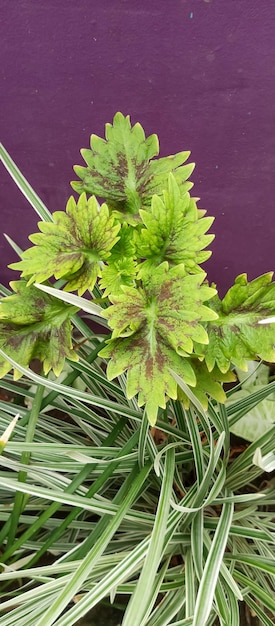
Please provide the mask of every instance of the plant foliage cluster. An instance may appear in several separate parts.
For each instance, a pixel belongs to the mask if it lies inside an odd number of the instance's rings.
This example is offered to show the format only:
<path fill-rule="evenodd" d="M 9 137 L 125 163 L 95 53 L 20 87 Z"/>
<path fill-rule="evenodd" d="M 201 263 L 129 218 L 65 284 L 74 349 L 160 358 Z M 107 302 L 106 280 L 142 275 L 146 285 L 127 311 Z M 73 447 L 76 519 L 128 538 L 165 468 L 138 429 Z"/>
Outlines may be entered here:
<path fill-rule="evenodd" d="M 57 375 L 62 371 L 65 357 L 75 359 L 70 334 L 71 307 L 30 287 L 35 283 L 44 283 L 53 277 L 65 281 L 64 291 L 78 291 L 79 296 L 88 290 L 92 293 L 96 285 L 101 289 L 103 302 L 108 304 L 99 312 L 108 322 L 113 334 L 100 354 L 109 360 L 107 373 L 110 380 L 127 371 L 127 397 L 137 396 L 139 405 L 144 405 L 151 425 L 156 422 L 159 407 L 165 410 L 167 398 L 179 397 L 173 371 L 180 376 L 206 407 L 208 395 L 222 402 L 225 398 L 220 382 L 232 379 L 231 364 L 245 369 L 248 359 L 258 358 L 275 361 L 274 331 L 272 325 L 262 327 L 258 323 L 264 316 L 275 314 L 275 286 L 271 272 L 249 283 L 245 274 L 240 276 L 221 301 L 215 288 L 208 285 L 201 265 L 211 254 L 206 249 L 214 237 L 208 233 L 214 219 L 206 216 L 189 193 L 192 186 L 188 180 L 194 165 L 184 164 L 190 153 L 182 152 L 170 157 L 157 159 L 159 143 L 155 134 L 146 139 L 140 123 L 131 127 L 129 118 L 117 113 L 112 124 L 106 124 L 106 139 L 91 135 L 91 150 L 81 150 L 87 167 L 76 166 L 75 170 L 81 181 L 71 183 L 74 190 L 81 195 L 77 203 L 71 196 L 64 211 L 54 211 L 51 221 L 42 221 L 38 224 L 40 232 L 29 236 L 33 246 L 22 253 L 22 259 L 10 267 L 21 271 L 21 279 L 12 284 L 15 293 L 2 301 L 0 311 L 0 346 L 7 354 L 25 366 L 36 356 L 43 362 L 45 374 L 51 367 Z M 10 370 L 10 364 L 4 359 L 1 364 L 2 374 Z M 97 197 L 104 198 L 101 205 Z"/>
<path fill-rule="evenodd" d="M 3 149 L 3 162 L 40 217 L 39 232 L 30 236 L 32 246 L 23 252 L 12 242 L 21 259 L 10 267 L 21 272 L 20 279 L 11 283 L 12 293 L 2 286 L 0 309 L 0 369 L 2 392 L 0 399 L 1 465 L 0 539 L 2 546 L 0 582 L 2 592 L 1 625 L 72 626 L 104 598 L 124 607 L 123 626 L 211 626 L 217 619 L 221 626 L 239 626 L 239 602 L 243 600 L 265 626 L 271 626 L 275 605 L 272 593 L 274 586 L 274 518 L 268 507 L 275 504 L 274 485 L 268 473 L 275 467 L 274 430 L 269 407 L 274 407 L 275 384 L 265 374 L 258 385 L 256 364 L 244 382 L 241 375 L 255 359 L 275 362 L 275 333 L 272 318 L 275 313 L 275 285 L 270 272 L 250 282 L 242 273 L 222 300 L 214 285 L 209 285 L 201 265 L 209 258 L 213 218 L 207 217 L 190 194 L 193 165 L 187 164 L 188 151 L 160 159 L 157 136 L 145 137 L 142 127 L 118 113 L 107 127 L 105 140 L 92 134 L 90 150 L 81 150 L 87 166 L 74 168 L 80 180 L 71 184 L 80 199 L 70 198 L 65 210 L 50 214 Z M 230 433 L 251 416 L 259 422 L 262 411 L 269 413 L 264 427 L 240 452 L 232 450 Z M 235 381 L 237 372 L 241 385 L 226 392 L 223 383 Z M 44 367 L 39 375 L 34 372 L 33 359 L 38 359 Z M 102 333 L 90 329 L 93 321 L 101 325 Z M 10 422 L 19 410 L 21 420 Z M 77 314 L 82 308 L 89 321 Z"/>

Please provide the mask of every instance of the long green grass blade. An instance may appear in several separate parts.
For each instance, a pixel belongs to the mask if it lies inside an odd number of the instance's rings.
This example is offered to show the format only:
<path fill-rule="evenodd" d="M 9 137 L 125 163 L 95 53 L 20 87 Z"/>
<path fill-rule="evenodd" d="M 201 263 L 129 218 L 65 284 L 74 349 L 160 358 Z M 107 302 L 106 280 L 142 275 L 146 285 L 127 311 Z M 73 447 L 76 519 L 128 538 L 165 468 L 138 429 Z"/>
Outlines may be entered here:
<path fill-rule="evenodd" d="M 194 615 L 193 626 L 205 626 L 211 611 L 217 581 L 222 561 L 228 538 L 229 531 L 232 520 L 234 508 L 232 504 L 224 504 L 220 518 L 205 565 L 202 578 L 199 586 Z"/>
<path fill-rule="evenodd" d="M 146 626 L 166 626 L 171 623 L 171 619 L 173 619 L 177 615 L 179 611 L 185 604 L 184 587 L 182 586 L 179 590 L 170 592 L 161 600 L 149 619 Z"/>
<path fill-rule="evenodd" d="M 260 569 L 271 574 L 275 577 L 275 564 L 273 559 L 261 556 L 257 554 L 256 555 L 246 554 L 240 554 L 236 553 L 230 554 L 226 553 L 224 557 L 225 562 L 233 560 L 237 563 L 243 563 L 251 565 L 252 567 Z M 274 582 L 275 585 L 275 579 Z"/>
<path fill-rule="evenodd" d="M 273 594 L 273 596 L 269 593 L 264 590 L 251 578 L 245 575 L 241 572 L 236 569 L 234 575 L 238 582 L 242 583 L 244 585 L 245 589 L 249 589 L 250 594 L 252 595 L 269 610 L 275 615 L 275 599 Z"/>
<path fill-rule="evenodd" d="M 265 614 L 264 612 L 258 604 L 259 603 L 255 602 L 248 594 L 245 596 L 245 600 L 247 604 L 252 610 L 259 619 L 261 624 L 261 626 L 274 626 L 274 619 Z"/>
<path fill-rule="evenodd" d="M 164 474 L 155 521 L 144 565 L 134 593 L 127 608 L 123 621 L 123 626 L 132 626 L 133 623 L 144 624 L 144 619 L 148 617 L 147 612 L 148 604 L 154 583 L 155 577 L 161 560 L 163 556 L 163 550 L 166 528 L 173 488 L 174 469 L 175 457 L 173 448 L 170 448 L 166 454 Z"/>
<path fill-rule="evenodd" d="M 17 492 L 15 495 L 13 510 L 11 514 L 7 545 L 8 549 L 14 542 L 18 526 L 19 518 L 24 508 L 26 501 L 26 497 L 22 492 Z M 41 384 L 37 388 L 32 407 L 29 416 L 29 420 L 26 432 L 26 442 L 32 442 L 34 437 L 36 427 L 39 416 L 39 413 L 43 396 L 44 388 Z M 30 454 L 28 451 L 23 451 L 21 457 L 21 464 L 29 464 Z M 27 470 L 23 471 L 19 471 L 18 478 L 19 482 L 25 482 L 27 477 Z"/>

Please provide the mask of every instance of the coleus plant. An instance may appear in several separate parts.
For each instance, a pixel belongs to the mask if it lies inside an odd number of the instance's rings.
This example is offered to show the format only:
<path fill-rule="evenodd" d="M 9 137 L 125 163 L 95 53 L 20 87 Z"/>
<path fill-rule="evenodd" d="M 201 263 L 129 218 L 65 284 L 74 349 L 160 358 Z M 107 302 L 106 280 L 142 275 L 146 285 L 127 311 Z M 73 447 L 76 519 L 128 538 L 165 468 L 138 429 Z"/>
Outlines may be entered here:
<path fill-rule="evenodd" d="M 12 367 L 9 358 L 25 368 L 35 356 L 42 361 L 45 375 L 52 369 L 57 376 L 62 370 L 65 358 L 77 360 L 77 353 L 73 348 L 71 319 L 78 309 L 85 308 L 85 299 L 63 293 L 76 291 L 96 301 L 98 315 L 106 320 L 111 332 L 98 356 L 108 361 L 107 373 L 110 380 L 127 371 L 127 397 L 138 396 L 139 405 L 144 406 L 150 423 L 155 425 L 159 408 L 165 410 L 168 398 L 179 398 L 187 405 L 189 401 L 189 388 L 205 408 L 209 396 L 220 402 L 226 401 L 222 383 L 234 380 L 233 366 L 246 370 L 248 359 L 263 359 L 270 362 L 275 361 L 275 329 L 271 322 L 275 312 L 275 283 L 270 272 L 248 283 L 246 274 L 239 275 L 223 299 L 219 298 L 215 285 L 209 286 L 202 265 L 212 253 L 207 248 L 215 236 L 208 233 L 214 220 L 197 207 L 196 199 L 189 196 L 192 185 L 189 180 L 195 164 L 186 164 L 190 152 L 183 152 L 164 158 L 157 158 L 159 151 L 157 135 L 146 137 L 140 123 L 131 127 L 130 119 L 117 112 L 112 124 L 106 124 L 106 139 L 91 135 L 91 149 L 81 151 L 87 166 L 74 168 L 80 180 L 71 184 L 80 197 L 77 202 L 71 196 L 64 211 L 55 211 L 49 221 L 38 222 L 39 232 L 28 237 L 34 245 L 22 253 L 22 260 L 9 266 L 22 272 L 20 280 L 10 283 L 14 293 L 2 299 L 0 306 L 0 347 L 7 357 L 0 360 L 0 375 L 6 374 Z M 49 280 L 62 280 L 62 298 L 53 296 Z M 19 377 L 22 371 L 15 369 L 15 377 Z M 264 319 L 265 325 L 258 324 Z"/>

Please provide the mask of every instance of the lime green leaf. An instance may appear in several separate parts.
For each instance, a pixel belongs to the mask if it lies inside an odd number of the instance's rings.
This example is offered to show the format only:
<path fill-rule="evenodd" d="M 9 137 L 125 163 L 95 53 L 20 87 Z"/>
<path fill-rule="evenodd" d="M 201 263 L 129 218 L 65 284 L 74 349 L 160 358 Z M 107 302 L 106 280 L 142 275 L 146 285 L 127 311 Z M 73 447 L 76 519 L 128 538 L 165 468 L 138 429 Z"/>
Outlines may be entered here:
<path fill-rule="evenodd" d="M 106 124 L 106 140 L 100 138 L 95 135 L 91 135 L 91 150 L 80 151 L 88 167 L 75 166 L 75 171 L 82 182 L 72 182 L 73 189 L 79 193 L 85 192 L 107 199 L 109 207 L 126 213 L 137 214 L 142 205 L 148 204 L 153 194 L 161 193 L 166 184 L 168 173 L 177 169 L 177 179 L 180 184 L 189 188 L 193 185 L 184 183 L 194 168 L 193 164 L 181 167 L 189 156 L 190 152 L 182 152 L 173 156 L 154 161 L 150 160 L 157 155 L 159 151 L 158 139 L 156 135 L 152 135 L 146 138 L 143 129 L 139 123 L 131 127 L 129 116 L 125 117 L 120 113 L 116 113 L 112 124 Z"/>
<path fill-rule="evenodd" d="M 226 403 L 226 395 L 222 386 L 223 383 L 228 382 L 232 382 L 236 380 L 234 372 L 230 371 L 223 373 L 215 366 L 211 373 L 206 366 L 205 362 L 201 362 L 197 359 L 190 359 L 190 363 L 194 371 L 196 378 L 196 386 L 192 390 L 194 394 L 198 399 L 202 406 L 206 410 L 208 406 L 208 397 L 210 397 L 221 403 Z M 178 399 L 182 401 L 187 409 L 189 406 L 190 402 L 185 393 L 179 388 L 178 393 Z"/>
<path fill-rule="evenodd" d="M 247 361 L 259 358 L 271 362 L 275 362 L 275 328 L 272 323 L 264 325 L 257 323 L 265 316 L 269 316 L 275 312 L 275 282 L 272 282 L 273 273 L 268 273 L 248 283 L 246 274 L 238 276 L 233 286 L 227 293 L 222 301 L 217 297 L 212 300 L 210 306 L 217 311 L 220 318 L 213 323 L 208 324 L 209 344 L 204 350 L 206 362 L 210 372 L 216 364 L 223 373 L 229 369 L 231 362 L 242 369 L 247 371 Z"/>
<path fill-rule="evenodd" d="M 114 246 L 106 264 L 102 271 L 102 277 L 100 281 L 100 285 L 101 289 L 104 289 L 104 298 L 110 294 L 116 295 L 122 293 L 121 286 L 134 286 L 135 282 L 134 281 L 137 271 L 135 256 L 135 247 L 133 241 L 133 227 L 127 224 L 123 224 L 119 233 L 119 240 Z"/>
<path fill-rule="evenodd" d="M 110 257 L 108 259 L 108 264 L 113 262 L 118 261 L 124 258 L 130 259 L 134 259 L 136 254 L 135 247 L 133 239 L 134 228 L 128 224 L 124 223 L 121 227 L 118 240 L 112 249 Z"/>
<path fill-rule="evenodd" d="M 166 396 L 175 399 L 177 398 L 177 384 L 169 372 L 169 368 L 179 374 L 187 384 L 194 386 L 196 382 L 194 373 L 188 359 L 182 357 L 164 341 L 160 335 L 156 334 L 154 350 L 152 350 L 152 343 L 146 326 L 129 337 L 110 340 L 108 344 L 98 355 L 111 359 L 108 364 L 107 371 L 108 378 L 111 380 L 127 370 L 127 397 L 131 398 L 137 394 L 139 407 L 146 404 L 147 415 L 151 425 L 155 424 L 157 417 L 158 407 L 166 408 Z"/>
<path fill-rule="evenodd" d="M 147 211 L 141 210 L 140 215 L 145 226 L 136 237 L 137 257 L 147 259 L 141 266 L 140 276 L 143 276 L 145 272 L 152 271 L 154 267 L 166 260 L 171 264 L 184 263 L 187 272 L 196 272 L 201 271 L 199 265 L 211 256 L 211 251 L 201 252 L 204 248 L 208 246 L 213 239 L 215 235 L 205 235 L 215 219 L 211 217 L 199 218 L 195 200 L 191 199 L 188 192 L 183 194 L 174 177 L 171 173 L 168 180 L 168 189 L 163 192 L 163 197 L 153 196 L 151 210 Z"/>
<path fill-rule="evenodd" d="M 30 236 L 30 240 L 36 245 L 25 251 L 22 255 L 22 261 L 9 265 L 14 269 L 22 270 L 22 277 L 29 277 L 28 285 L 34 282 L 42 282 L 54 275 L 56 279 L 63 278 L 68 280 L 65 290 L 70 291 L 78 290 L 78 294 L 82 295 L 86 289 L 93 289 L 95 283 L 101 272 L 101 265 L 110 255 L 110 250 L 118 240 L 117 235 L 121 225 L 114 223 L 114 217 L 109 215 L 109 211 L 106 204 L 99 206 L 94 196 L 87 200 L 85 193 L 81 195 L 77 204 L 72 196 L 69 200 L 65 212 L 60 211 L 53 213 L 53 222 L 40 222 L 38 225 L 41 232 Z"/>
<path fill-rule="evenodd" d="M 208 344 L 208 338 L 205 329 L 199 322 L 217 319 L 217 314 L 202 303 L 213 297 L 216 291 L 204 283 L 205 273 L 201 272 L 197 275 L 186 275 L 183 264 L 169 269 L 168 263 L 164 262 L 155 271 L 153 275 L 143 282 L 143 288 L 123 288 L 123 295 L 111 296 L 110 300 L 114 304 L 101 314 L 107 319 L 110 326 L 113 330 L 112 338 L 132 334 L 142 325 L 147 325 L 153 348 L 155 330 L 180 354 L 192 353 L 193 348 L 193 341 L 203 344 Z"/>
<path fill-rule="evenodd" d="M 77 356 L 72 346 L 70 318 L 77 308 L 66 304 L 38 290 L 34 287 L 27 287 L 26 281 L 21 280 L 10 283 L 15 292 L 3 299 L 0 304 L 0 348 L 21 365 L 25 367 L 30 363 L 32 359 L 37 358 L 43 363 L 44 372 L 48 373 L 51 368 L 57 376 L 61 373 L 66 357 L 73 361 L 77 361 Z M 1 357 L 0 362 L 0 377 L 4 376 L 11 368 L 10 364 Z M 21 373 L 14 371 L 15 378 L 21 377 Z"/>
<path fill-rule="evenodd" d="M 149 419 L 152 423 L 156 420 L 157 408 L 165 406 L 165 396 L 176 398 L 176 383 L 170 373 L 169 368 L 177 373 L 189 384 L 194 386 L 196 381 L 189 359 L 183 358 L 193 352 L 193 341 L 204 344 L 209 340 L 201 322 L 216 318 L 216 313 L 202 303 L 215 295 L 215 290 L 202 283 L 206 274 L 186 275 L 183 266 L 179 265 L 169 269 L 168 263 L 164 262 L 158 267 L 153 275 L 144 284 L 143 289 L 123 287 L 123 295 L 109 297 L 114 304 L 102 313 L 113 330 L 112 338 L 107 346 L 99 354 L 110 359 L 107 371 L 110 380 L 128 369 L 127 394 L 131 397 L 138 393 L 138 399 L 140 406 L 145 403 Z"/>
<path fill-rule="evenodd" d="M 133 286 L 137 271 L 136 266 L 136 262 L 131 259 L 123 258 L 105 266 L 102 272 L 102 277 L 100 281 L 100 288 L 104 290 L 104 297 L 111 295 L 109 294 L 117 295 L 122 293 L 122 287 L 127 286 Z"/>

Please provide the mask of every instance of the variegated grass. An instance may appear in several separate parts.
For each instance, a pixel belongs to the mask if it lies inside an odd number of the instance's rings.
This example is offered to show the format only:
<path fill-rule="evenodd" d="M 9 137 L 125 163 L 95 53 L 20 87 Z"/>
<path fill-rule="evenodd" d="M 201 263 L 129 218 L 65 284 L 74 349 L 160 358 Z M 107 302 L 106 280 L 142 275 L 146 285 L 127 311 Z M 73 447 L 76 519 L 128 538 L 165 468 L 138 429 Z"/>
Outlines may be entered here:
<path fill-rule="evenodd" d="M 70 363 L 70 370 L 61 384 L 27 370 L 17 384 L 8 374 L 2 382 L 2 389 L 21 400 L 21 406 L 10 400 L 0 400 L 0 426 L 2 433 L 18 411 L 21 416 L 1 456 L 1 518 L 2 568 L 0 579 L 2 588 L 1 625 L 25 624 L 27 617 L 29 626 L 68 626 L 74 624 L 105 598 L 115 603 L 118 595 L 126 600 L 123 626 L 161 626 L 191 623 L 196 626 L 213 623 L 218 618 L 220 624 L 239 624 L 238 601 L 244 600 L 265 624 L 272 625 L 274 570 L 274 521 L 267 505 L 274 504 L 274 487 L 271 480 L 258 485 L 264 470 L 252 462 L 258 447 L 264 457 L 274 449 L 274 427 L 234 459 L 230 457 L 229 425 L 275 390 L 274 382 L 244 400 L 225 406 L 211 404 L 207 413 L 192 405 L 186 411 L 180 403 L 170 401 L 158 424 L 165 440 L 158 446 L 135 400 L 126 400 L 124 376 L 111 383 L 106 378 L 102 362 L 97 359 L 98 339 L 81 320 L 80 326 L 87 341 L 79 346 L 80 363 Z"/>

